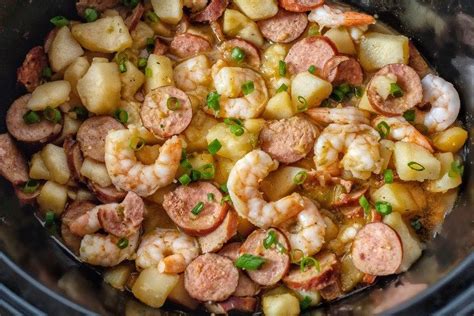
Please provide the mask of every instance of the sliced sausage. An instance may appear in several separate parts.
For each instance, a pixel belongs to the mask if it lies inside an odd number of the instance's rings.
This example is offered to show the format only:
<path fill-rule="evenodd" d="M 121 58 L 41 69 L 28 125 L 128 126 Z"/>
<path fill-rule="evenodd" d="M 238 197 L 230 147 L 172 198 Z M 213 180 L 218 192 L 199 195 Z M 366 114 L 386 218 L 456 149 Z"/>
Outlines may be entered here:
<path fill-rule="evenodd" d="M 63 145 L 66 155 L 67 159 L 67 163 L 73 177 L 77 181 L 84 182 L 84 178 L 80 171 L 84 160 L 82 154 L 79 143 L 74 140 L 71 136 L 65 138 Z"/>
<path fill-rule="evenodd" d="M 195 14 L 191 15 L 191 19 L 197 22 L 213 22 L 217 20 L 224 12 L 228 4 L 228 0 L 211 0 L 210 2 L 205 9 Z"/>
<path fill-rule="evenodd" d="M 337 54 L 337 50 L 334 44 L 327 37 L 321 36 L 311 36 L 303 39 L 295 43 L 290 49 L 285 59 L 289 71 L 293 74 L 309 70 L 307 69 L 313 65 L 316 69 L 316 74 L 320 75 L 327 61 L 329 60 Z"/>
<path fill-rule="evenodd" d="M 6 123 L 9 133 L 16 139 L 20 141 L 32 144 L 39 143 L 45 143 L 52 140 L 61 132 L 62 126 L 60 123 L 53 123 L 43 119 L 38 123 L 30 124 L 26 124 L 23 117 L 29 110 L 27 107 L 28 102 L 31 97 L 31 94 L 27 94 L 15 100 L 8 110 L 6 117 Z"/>
<path fill-rule="evenodd" d="M 92 210 L 96 205 L 92 203 L 85 201 L 75 201 L 70 204 L 62 214 L 61 219 L 61 235 L 64 242 L 67 247 L 72 250 L 75 254 L 79 253 L 80 244 L 82 237 L 78 236 L 71 232 L 69 225 L 81 216 Z"/>
<path fill-rule="evenodd" d="M 85 156 L 100 162 L 105 162 L 105 140 L 109 131 L 123 129 L 123 125 L 113 118 L 109 116 L 95 116 L 90 118 L 89 118 L 83 122 L 78 130 L 76 138 L 80 145 L 81 150 L 84 155 Z"/>
<path fill-rule="evenodd" d="M 164 55 L 168 50 L 168 46 L 164 43 L 158 38 L 155 39 L 153 54 L 158 55 Z"/>
<path fill-rule="evenodd" d="M 46 55 L 42 46 L 36 46 L 29 51 L 26 56 L 23 62 L 21 67 L 17 69 L 17 81 L 25 86 L 28 92 L 33 92 L 33 90 L 41 84 L 42 74 L 43 69 L 48 65 L 47 59 Z"/>
<path fill-rule="evenodd" d="M 414 107 L 422 101 L 423 96 L 423 92 L 420 78 L 412 67 L 402 64 L 391 64 L 384 67 L 377 72 L 369 83 L 367 90 L 368 99 L 371 105 L 376 111 L 386 115 L 397 116 Z M 403 91 L 403 96 L 399 97 L 389 97 L 385 100 L 378 93 L 374 83 L 378 76 L 384 76 L 389 74 L 392 74 L 396 76 L 397 80 L 396 82 Z"/>
<path fill-rule="evenodd" d="M 124 22 L 127 27 L 128 27 L 129 31 L 130 32 L 135 29 L 135 28 L 143 15 L 145 11 L 144 6 L 143 6 L 140 1 L 132 11 L 130 15 L 126 18 Z"/>
<path fill-rule="evenodd" d="M 290 261 L 288 253 L 289 249 L 289 244 L 285 236 L 277 230 L 271 229 L 276 232 L 278 242 L 280 246 L 276 247 L 273 246 L 267 249 L 263 245 L 263 240 L 267 237 L 269 230 L 258 229 L 251 233 L 241 247 L 239 251 L 239 255 L 250 254 L 263 257 L 265 259 L 265 263 L 257 270 L 246 271 L 251 279 L 257 283 L 264 286 L 270 286 L 275 284 L 285 276 L 289 269 L 290 265 Z"/>
<path fill-rule="evenodd" d="M 241 242 L 234 242 L 227 244 L 217 253 L 220 255 L 227 257 L 233 261 L 234 262 L 238 259 L 239 255 L 240 248 L 242 244 Z"/>
<path fill-rule="evenodd" d="M 120 1 L 118 0 L 80 0 L 76 2 L 76 7 L 77 11 L 80 16 L 84 16 L 84 11 L 88 8 L 93 8 L 100 12 L 101 12 L 114 7 L 118 5 Z"/>
<path fill-rule="evenodd" d="M 114 203 L 100 206 L 98 210 L 98 219 L 102 228 L 107 232 L 119 237 L 127 237 L 132 235 L 137 232 L 144 218 L 144 214 L 145 206 L 142 198 L 135 193 L 130 191 L 127 194 L 123 202 L 118 205 Z"/>
<path fill-rule="evenodd" d="M 170 44 L 170 49 L 173 54 L 177 56 L 182 58 L 186 58 L 191 57 L 203 52 L 211 50 L 211 45 L 208 40 L 200 36 L 188 33 L 181 34 L 177 35 L 173 38 Z"/>
<path fill-rule="evenodd" d="M 389 226 L 381 222 L 374 222 L 366 225 L 358 231 L 352 245 L 352 259 L 356 268 L 365 273 L 378 276 L 394 274 L 401 264 L 403 255 L 403 250 L 401 241 L 397 233 Z"/>
<path fill-rule="evenodd" d="M 192 117 L 192 106 L 189 97 L 181 90 L 172 86 L 165 86 L 153 90 L 146 95 L 143 105 L 141 108 L 140 115 L 144 126 L 155 135 L 160 138 L 167 138 L 180 133 L 185 130 L 191 121 Z M 170 107 L 176 107 L 176 109 L 170 109 Z"/>
<path fill-rule="evenodd" d="M 127 193 L 123 191 L 119 191 L 116 187 L 112 185 L 108 187 L 101 187 L 95 183 L 91 181 L 89 181 L 87 185 L 88 185 L 89 189 L 93 192 L 97 199 L 103 203 L 107 203 L 120 202 L 125 198 L 126 194 Z"/>
<path fill-rule="evenodd" d="M 409 45 L 409 61 L 408 65 L 414 69 L 416 71 L 420 78 L 424 78 L 427 74 L 432 73 L 429 66 L 418 50 L 410 40 Z"/>
<path fill-rule="evenodd" d="M 29 180 L 28 171 L 28 166 L 26 161 L 23 155 L 16 145 L 13 140 L 9 134 L 0 134 L 0 175 L 7 179 L 10 182 L 15 185 L 19 185 L 25 183 Z"/>
<path fill-rule="evenodd" d="M 207 309 L 210 313 L 221 314 L 227 314 L 231 311 L 238 311 L 242 312 L 251 313 L 255 311 L 257 304 L 257 298 L 253 297 L 238 297 L 232 296 L 226 300 L 222 302 L 214 303 L 206 303 L 205 305 Z"/>
<path fill-rule="evenodd" d="M 222 194 L 215 186 L 207 182 L 195 182 L 186 186 L 181 186 L 170 192 L 164 195 L 164 199 L 163 206 L 167 213 L 174 223 L 191 236 L 204 236 L 215 230 L 223 221 L 227 213 L 227 203 L 221 204 Z M 203 205 L 201 211 L 196 215 L 192 213 L 192 210 L 199 205 Z M 207 195 L 210 193 L 214 195 L 214 199 L 210 202 Z"/>
<path fill-rule="evenodd" d="M 302 159 L 310 152 L 314 145 L 317 135 L 317 129 L 307 120 L 298 116 L 287 119 L 283 119 L 276 121 L 271 121 L 266 124 L 260 133 L 259 140 L 261 148 L 273 158 L 283 163 L 292 163 Z"/>
<path fill-rule="evenodd" d="M 235 211 L 229 210 L 225 218 L 221 224 L 212 232 L 204 236 L 198 238 L 198 241 L 201 247 L 202 253 L 214 252 L 222 248 L 223 245 L 229 240 L 237 233 L 238 221 L 238 216 Z"/>
<path fill-rule="evenodd" d="M 331 284 L 334 280 L 334 275 L 339 274 L 339 263 L 334 253 L 323 253 L 316 257 L 319 263 L 319 271 L 316 266 L 312 266 L 303 271 L 302 271 L 300 267 L 294 267 L 282 281 L 290 288 L 296 290 L 320 290 Z"/>
<path fill-rule="evenodd" d="M 324 4 L 324 0 L 279 0 L 279 5 L 285 9 L 292 12 L 306 12 L 316 8 Z"/>
<path fill-rule="evenodd" d="M 341 55 L 335 56 L 328 60 L 325 65 L 322 72 L 322 77 L 330 82 L 335 85 L 338 85 L 343 83 L 347 83 L 351 85 L 359 85 L 363 83 L 363 72 L 361 67 L 359 63 L 355 58 Z"/>
<path fill-rule="evenodd" d="M 20 205 L 21 206 L 30 205 L 34 205 L 36 202 L 36 198 L 39 196 L 40 190 L 36 190 L 35 192 L 29 193 L 24 192 L 21 188 L 15 186 L 14 189 L 15 194 L 19 201 Z"/>
<path fill-rule="evenodd" d="M 308 23 L 308 19 L 306 13 L 299 13 L 291 12 L 281 9 L 280 9 L 276 15 L 268 19 L 262 20 L 257 22 L 261 32 L 264 37 L 273 42 L 280 43 L 288 43 L 298 39 L 305 30 Z"/>
<path fill-rule="evenodd" d="M 261 61 L 258 49 L 252 44 L 242 39 L 233 39 L 224 42 L 221 47 L 225 59 L 232 61 L 232 56 L 231 58 L 232 50 L 236 47 L 242 49 L 245 54 L 245 57 L 244 61 L 251 66 L 257 68 L 260 66 Z"/>
<path fill-rule="evenodd" d="M 339 274 L 334 274 L 332 279 L 330 280 L 328 285 L 323 288 L 319 290 L 321 297 L 328 301 L 333 300 L 341 296 L 343 293 L 342 287 Z"/>
<path fill-rule="evenodd" d="M 237 269 L 231 260 L 225 257 L 211 253 L 201 255 L 192 261 L 187 267 L 185 271 L 184 280 L 185 288 L 191 297 L 201 301 L 223 301 L 230 297 L 237 287 L 239 274 Z"/>

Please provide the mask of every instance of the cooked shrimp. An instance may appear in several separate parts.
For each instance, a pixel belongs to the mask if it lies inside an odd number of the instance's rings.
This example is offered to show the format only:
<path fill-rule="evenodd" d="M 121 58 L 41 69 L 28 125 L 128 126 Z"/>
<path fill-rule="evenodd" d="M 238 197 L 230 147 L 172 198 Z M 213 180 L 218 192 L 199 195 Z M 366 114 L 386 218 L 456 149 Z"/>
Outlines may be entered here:
<path fill-rule="evenodd" d="M 143 269 L 157 265 L 160 272 L 167 273 L 179 273 L 183 272 L 188 264 L 199 255 L 200 251 L 198 243 L 196 239 L 176 230 L 157 228 L 154 231 L 144 236 L 137 252 L 136 264 L 139 269 Z"/>
<path fill-rule="evenodd" d="M 213 67 L 212 71 L 213 75 L 213 79 L 216 90 L 220 95 L 220 109 L 218 113 L 220 117 L 231 117 L 245 119 L 258 117 L 264 108 L 268 99 L 268 94 L 265 82 L 261 75 L 250 69 L 237 67 L 226 67 L 224 61 L 218 61 Z M 212 110 L 205 108 L 210 113 L 215 114 Z M 245 84 L 246 88 L 243 87 Z"/>
<path fill-rule="evenodd" d="M 429 104 L 432 106 L 428 112 L 417 111 L 416 116 L 416 121 L 420 122 L 426 126 L 429 132 L 439 132 L 446 129 L 455 122 L 460 110 L 460 98 L 458 93 L 452 84 L 440 77 L 432 74 L 428 74 L 421 80 L 423 91 L 423 104 Z"/>
<path fill-rule="evenodd" d="M 278 162 L 272 159 L 268 154 L 261 150 L 253 150 L 247 154 L 236 163 L 230 173 L 228 180 L 227 185 L 231 199 L 236 210 L 240 216 L 245 218 L 255 225 L 262 228 L 279 225 L 288 219 L 294 216 L 304 209 L 304 200 L 298 193 L 294 193 L 279 200 L 272 202 L 268 202 L 263 199 L 263 194 L 259 190 L 259 183 L 272 171 L 278 169 Z"/>
<path fill-rule="evenodd" d="M 362 37 L 368 29 L 368 25 L 363 25 L 359 26 L 349 27 L 348 30 L 351 37 L 354 41 L 359 42 Z"/>
<path fill-rule="evenodd" d="M 311 11 L 311 12 L 308 16 L 308 20 L 314 22 L 318 23 L 322 27 L 330 27 L 330 28 L 342 26 L 352 27 L 353 26 L 359 26 L 373 24 L 375 23 L 375 19 L 371 16 L 363 13 L 351 11 L 347 11 L 345 12 L 339 9 L 331 7 L 327 5 L 323 5 Z"/>
<path fill-rule="evenodd" d="M 160 153 L 156 161 L 150 165 L 145 165 L 138 161 L 134 151 L 130 145 L 135 136 L 130 130 L 123 129 L 110 132 L 106 137 L 105 152 L 105 162 L 108 173 L 113 183 L 116 187 L 126 191 L 132 191 L 141 196 L 148 196 L 154 193 L 158 189 L 170 184 L 173 180 L 178 169 L 182 151 L 182 146 L 179 138 L 175 136 L 167 140 L 160 149 Z"/>
<path fill-rule="evenodd" d="M 381 168 L 380 146 L 378 142 L 380 138 L 379 134 L 372 128 L 366 124 L 353 125 L 330 124 L 323 131 L 317 140 L 314 149 L 315 156 L 314 158 L 317 170 L 327 171 L 334 175 L 340 174 L 341 167 L 345 170 L 351 171 L 352 175 L 356 178 L 365 180 L 369 178 L 372 173 L 379 173 Z M 339 154 L 344 154 L 343 160 L 339 160 Z"/>
<path fill-rule="evenodd" d="M 139 232 L 138 232 L 128 238 L 122 238 L 111 235 L 95 234 L 87 235 L 82 239 L 79 252 L 80 254 L 80 259 L 85 262 L 90 264 L 108 267 L 117 265 L 124 260 L 133 259 L 138 242 L 139 236 Z"/>
<path fill-rule="evenodd" d="M 326 225 L 324 220 L 315 204 L 309 199 L 305 197 L 304 199 L 304 209 L 294 217 L 283 223 L 280 227 L 287 237 L 292 249 L 300 249 L 306 256 L 310 256 L 320 251 L 324 242 L 324 240 Z"/>
<path fill-rule="evenodd" d="M 75 235 L 82 236 L 89 234 L 92 234 L 98 231 L 101 227 L 98 216 L 99 207 L 95 207 L 84 214 L 80 216 L 70 223 L 69 228 Z"/>
<path fill-rule="evenodd" d="M 209 88 L 208 88 L 212 81 L 211 78 L 211 71 L 208 58 L 202 54 L 189 59 L 177 65 L 174 69 L 173 74 L 176 87 L 187 93 L 194 105 L 196 102 L 200 105 L 204 104 L 204 101 L 208 93 Z"/>
<path fill-rule="evenodd" d="M 331 124 L 329 123 L 348 124 L 352 123 L 357 124 L 370 124 L 370 113 L 355 107 L 344 107 L 340 108 L 314 108 L 310 109 L 305 112 L 311 119 L 318 123 Z"/>
<path fill-rule="evenodd" d="M 426 137 L 413 126 L 402 117 L 392 117 L 378 116 L 373 120 L 372 125 L 376 128 L 384 121 L 389 127 L 389 132 L 387 136 L 391 140 L 408 142 L 417 144 L 433 152 L 433 149 L 430 142 L 427 137 Z"/>

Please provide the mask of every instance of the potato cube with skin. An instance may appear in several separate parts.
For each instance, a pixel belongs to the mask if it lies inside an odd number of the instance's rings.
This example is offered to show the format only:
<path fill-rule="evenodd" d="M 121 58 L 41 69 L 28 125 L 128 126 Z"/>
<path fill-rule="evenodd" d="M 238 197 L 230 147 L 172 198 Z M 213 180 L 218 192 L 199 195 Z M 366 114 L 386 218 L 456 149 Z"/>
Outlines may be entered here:
<path fill-rule="evenodd" d="M 441 132 L 437 133 L 433 136 L 433 143 L 435 147 L 439 150 L 447 152 L 452 152 L 454 153 L 460 150 L 464 145 L 468 137 L 468 132 L 464 129 L 460 127 L 453 126 Z"/>
<path fill-rule="evenodd" d="M 40 152 L 38 152 L 33 155 L 31 159 L 30 164 L 29 176 L 31 179 L 42 180 L 49 180 L 51 179 L 51 175 L 42 158 Z"/>
<path fill-rule="evenodd" d="M 132 292 L 137 299 L 150 306 L 157 308 L 161 307 L 165 302 L 168 296 L 176 285 L 178 284 L 179 279 L 179 275 L 160 273 L 157 267 L 153 267 L 142 270 L 132 288 Z"/>
<path fill-rule="evenodd" d="M 145 76 L 131 61 L 126 61 L 125 64 L 126 68 L 125 72 L 120 74 L 120 79 L 122 84 L 121 93 L 122 98 L 129 100 L 135 100 L 134 96 L 144 83 L 145 81 Z"/>
<path fill-rule="evenodd" d="M 354 55 L 356 54 L 356 50 L 354 44 L 350 35 L 348 31 L 345 27 L 340 27 L 338 28 L 330 28 L 327 32 L 323 34 L 330 39 L 335 45 L 339 53 L 343 54 Z"/>
<path fill-rule="evenodd" d="M 60 215 L 63 211 L 68 197 L 66 192 L 68 191 L 67 186 L 59 184 L 55 182 L 51 181 L 47 181 L 43 186 L 40 191 L 37 201 L 41 210 L 46 211 L 53 211 L 56 215 Z"/>
<path fill-rule="evenodd" d="M 139 50 L 145 48 L 147 44 L 147 40 L 150 38 L 154 39 L 154 32 L 152 28 L 145 23 L 140 21 L 137 25 L 134 30 L 131 31 L 131 35 L 133 42 L 132 47 L 135 49 Z"/>
<path fill-rule="evenodd" d="M 390 203 L 393 211 L 398 212 L 404 212 L 415 211 L 419 209 L 418 205 L 415 201 L 408 187 L 403 183 L 394 182 L 396 183 L 387 183 L 372 193 L 371 198 L 373 202 L 377 202 L 382 201 Z"/>
<path fill-rule="evenodd" d="M 274 95 L 268 102 L 263 113 L 263 118 L 270 120 L 276 120 L 293 117 L 294 113 L 294 110 L 291 98 L 288 92 L 284 91 Z"/>
<path fill-rule="evenodd" d="M 183 15 L 183 0 L 150 0 L 153 7 L 154 12 L 157 14 L 161 21 L 171 24 L 177 24 L 181 19 Z"/>
<path fill-rule="evenodd" d="M 41 152 L 41 157 L 43 160 L 45 165 L 49 171 L 51 175 L 51 179 L 56 182 L 60 184 L 65 184 L 69 181 L 70 175 L 70 171 L 67 163 L 67 159 L 66 154 L 63 148 L 50 143 L 45 146 Z"/>
<path fill-rule="evenodd" d="M 228 124 L 223 123 L 219 123 L 211 128 L 208 132 L 206 137 L 208 144 L 212 143 L 216 138 L 222 146 L 217 153 L 217 155 L 233 160 L 237 160 L 243 157 L 244 155 L 252 150 L 256 140 L 253 134 L 246 132 L 240 136 L 233 135 Z"/>
<path fill-rule="evenodd" d="M 206 136 L 209 130 L 219 122 L 211 116 L 207 115 L 203 111 L 199 110 L 193 115 L 193 117 L 190 124 L 184 132 L 184 136 L 187 144 L 187 148 L 188 152 L 200 150 L 207 150 L 208 142 L 207 144 Z"/>
<path fill-rule="evenodd" d="M 306 169 L 295 167 L 289 166 L 285 166 L 279 168 L 275 171 L 271 173 L 261 182 L 260 187 L 263 192 L 271 201 L 275 201 L 279 199 L 292 193 L 296 189 L 298 185 L 294 181 L 295 176 L 300 172 L 304 172 Z"/>
<path fill-rule="evenodd" d="M 300 308 L 299 301 L 294 295 L 287 293 L 283 294 L 264 296 L 262 300 L 262 307 L 263 311 L 266 316 L 295 315 L 300 315 Z"/>
<path fill-rule="evenodd" d="M 271 17 L 277 14 L 278 10 L 278 3 L 274 0 L 234 0 L 233 2 L 237 5 L 242 12 L 252 20 L 257 20 L 266 19 Z"/>
<path fill-rule="evenodd" d="M 88 69 L 90 66 L 90 64 L 86 57 L 81 56 L 75 59 L 66 69 L 64 73 L 64 80 L 68 81 L 70 83 L 72 91 L 74 94 L 78 95 L 77 90 L 77 84 L 78 80 L 82 78 L 86 73 Z"/>
<path fill-rule="evenodd" d="M 65 27 L 60 28 L 53 40 L 49 49 L 48 54 L 50 64 L 51 68 L 54 72 L 58 72 L 64 69 L 74 61 L 78 57 L 83 55 L 84 51 L 77 41 L 75 40 L 67 26 L 63 26 Z"/>
<path fill-rule="evenodd" d="M 85 48 L 94 52 L 111 53 L 121 51 L 132 46 L 132 39 L 126 26 L 121 16 L 114 16 L 112 17 L 105 17 L 89 23 L 80 23 L 72 25 L 72 34 L 77 41 Z"/>
<path fill-rule="evenodd" d="M 394 161 L 397 172 L 401 180 L 406 181 L 414 181 L 435 180 L 439 178 L 441 167 L 440 162 L 425 148 L 417 144 L 404 142 L 396 142 L 394 149 Z"/>
<path fill-rule="evenodd" d="M 389 64 L 398 63 L 408 64 L 409 55 L 409 41 L 407 37 L 400 35 L 392 35 L 373 32 L 371 33 L 367 33 L 361 40 L 359 47 L 359 59 L 364 70 L 371 72 L 375 71 Z"/>
<path fill-rule="evenodd" d="M 105 164 L 101 163 L 89 158 L 86 158 L 83 163 L 81 167 L 80 173 L 85 177 L 91 180 L 97 184 L 102 187 L 109 187 L 112 183 L 107 171 Z"/>
<path fill-rule="evenodd" d="M 458 187 L 462 182 L 462 177 L 458 169 L 460 168 L 453 168 L 454 158 L 453 154 L 450 151 L 445 153 L 436 153 L 435 156 L 441 163 L 441 174 L 440 178 L 436 180 L 432 180 L 427 183 L 426 190 L 433 192 L 445 192 L 451 189 Z"/>
<path fill-rule="evenodd" d="M 170 59 L 164 55 L 160 55 L 150 54 L 145 72 L 146 77 L 145 88 L 147 93 L 154 89 L 158 88 L 163 86 L 174 85 L 172 63 Z"/>
<path fill-rule="evenodd" d="M 306 102 L 308 108 L 315 107 L 320 105 L 322 101 L 328 98 L 332 92 L 332 85 L 328 82 L 308 72 L 301 72 L 294 77 L 291 84 L 291 96 L 295 112 L 296 111 L 304 107 Z"/>
<path fill-rule="evenodd" d="M 69 82 L 64 80 L 54 81 L 45 83 L 37 87 L 33 92 L 27 104 L 28 109 L 35 111 L 40 111 L 44 110 L 48 107 L 55 108 L 69 100 L 69 95 L 71 90 L 71 86 Z"/>

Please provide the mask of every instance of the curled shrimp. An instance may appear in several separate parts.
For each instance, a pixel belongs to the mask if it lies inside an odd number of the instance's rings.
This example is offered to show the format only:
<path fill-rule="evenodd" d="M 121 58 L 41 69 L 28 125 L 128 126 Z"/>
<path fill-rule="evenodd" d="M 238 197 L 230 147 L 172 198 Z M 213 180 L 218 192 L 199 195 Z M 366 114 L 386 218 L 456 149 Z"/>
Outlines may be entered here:
<path fill-rule="evenodd" d="M 379 173 L 381 168 L 381 161 L 379 141 L 380 137 L 377 131 L 365 124 L 354 125 L 329 124 L 323 131 L 317 140 L 314 147 L 314 158 L 317 170 L 322 171 L 326 171 L 333 175 L 338 175 L 342 169 L 350 171 L 355 178 L 366 180 L 370 177 L 371 173 Z M 345 154 L 341 161 L 339 158 L 340 154 Z"/>
<path fill-rule="evenodd" d="M 264 80 L 261 75 L 250 69 L 238 67 L 226 67 L 224 61 L 219 61 L 213 66 L 212 73 L 213 80 L 217 93 L 220 93 L 220 104 L 219 117 L 231 117 L 245 119 L 254 118 L 258 117 L 263 110 L 268 99 L 268 92 Z M 212 110 L 204 108 L 208 111 Z"/>
<path fill-rule="evenodd" d="M 401 141 L 413 143 L 417 144 L 427 149 L 431 152 L 434 152 L 431 144 L 427 137 L 426 137 L 413 126 L 402 117 L 393 117 L 377 116 L 372 122 L 372 126 L 378 129 L 380 125 L 383 121 L 388 125 L 389 129 L 388 133 L 386 137 L 392 140 L 397 141 Z"/>
<path fill-rule="evenodd" d="M 426 126 L 429 132 L 439 132 L 446 129 L 455 122 L 460 110 L 460 98 L 458 93 L 452 84 L 440 77 L 432 74 L 428 74 L 421 80 L 423 91 L 423 104 L 429 103 L 431 106 L 430 111 L 424 112 L 418 110 L 416 114 L 416 121 L 421 123 Z"/>
<path fill-rule="evenodd" d="M 176 87 L 184 91 L 190 98 L 193 104 L 203 105 L 209 89 L 208 88 L 212 81 L 211 78 L 211 71 L 208 58 L 202 54 L 197 56 L 186 60 L 187 61 L 182 62 L 175 67 L 173 72 L 174 80 Z"/>
<path fill-rule="evenodd" d="M 268 202 L 263 199 L 263 193 L 259 191 L 259 183 L 272 171 L 278 169 L 278 162 L 272 159 L 268 154 L 261 150 L 253 150 L 247 154 L 236 163 L 229 174 L 227 185 L 231 199 L 236 210 L 240 216 L 245 218 L 258 227 L 265 228 L 272 226 L 277 226 L 297 214 L 304 209 L 304 200 L 298 193 L 294 193 L 279 200 L 272 202 Z"/>
<path fill-rule="evenodd" d="M 137 252 L 136 264 L 139 269 L 143 269 L 157 265 L 160 272 L 165 273 L 179 273 L 183 272 L 188 264 L 199 255 L 200 251 L 198 243 L 196 239 L 176 230 L 157 228 L 154 231 L 143 237 Z"/>
<path fill-rule="evenodd" d="M 314 108 L 310 109 L 305 112 L 309 117 L 317 123 L 321 123 L 328 124 L 332 123 L 345 124 L 355 123 L 356 124 L 370 124 L 370 113 L 355 107 L 343 107 L 341 108 Z"/>
<path fill-rule="evenodd" d="M 141 196 L 148 196 L 154 193 L 158 189 L 170 184 L 174 178 L 178 169 L 182 151 L 182 146 L 179 138 L 175 136 L 167 140 L 160 149 L 160 154 L 154 163 L 150 165 L 146 165 L 140 162 L 137 158 L 131 144 L 135 136 L 131 130 L 123 129 L 109 132 L 106 138 L 105 149 L 105 162 L 108 173 L 113 183 L 116 187 L 125 191 L 132 191 Z"/>
<path fill-rule="evenodd" d="M 298 249 L 302 251 L 305 256 L 310 256 L 320 251 L 323 245 L 326 227 L 325 221 L 324 220 L 315 204 L 308 198 L 304 197 L 304 209 L 294 217 L 284 222 L 280 227 L 288 239 L 292 249 Z"/>
<path fill-rule="evenodd" d="M 318 23 L 322 27 L 330 27 L 330 28 L 342 26 L 352 27 L 373 24 L 375 23 L 375 19 L 371 16 L 363 13 L 351 11 L 343 11 L 337 8 L 331 7 L 327 5 L 323 5 L 311 11 L 311 12 L 308 16 L 308 20 L 314 22 Z"/>

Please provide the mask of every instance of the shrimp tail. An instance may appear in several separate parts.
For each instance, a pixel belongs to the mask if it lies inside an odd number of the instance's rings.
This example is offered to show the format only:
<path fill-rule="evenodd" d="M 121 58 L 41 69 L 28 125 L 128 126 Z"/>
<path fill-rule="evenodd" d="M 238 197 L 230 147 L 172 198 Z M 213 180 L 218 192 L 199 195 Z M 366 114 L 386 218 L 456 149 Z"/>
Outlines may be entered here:
<path fill-rule="evenodd" d="M 375 19 L 373 16 L 362 13 L 351 11 L 347 12 L 344 12 L 344 25 L 350 27 L 361 26 L 365 25 L 374 24 L 375 23 Z"/>

